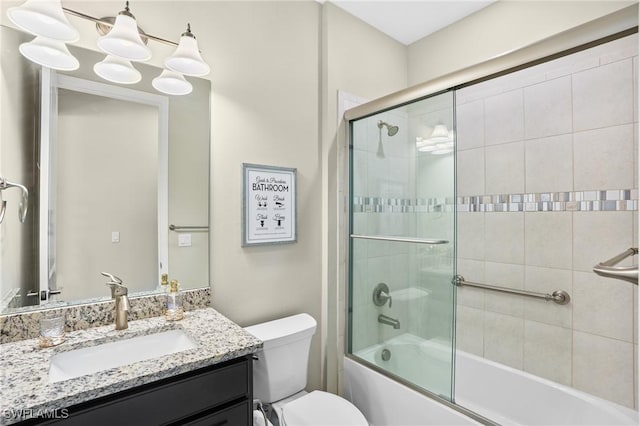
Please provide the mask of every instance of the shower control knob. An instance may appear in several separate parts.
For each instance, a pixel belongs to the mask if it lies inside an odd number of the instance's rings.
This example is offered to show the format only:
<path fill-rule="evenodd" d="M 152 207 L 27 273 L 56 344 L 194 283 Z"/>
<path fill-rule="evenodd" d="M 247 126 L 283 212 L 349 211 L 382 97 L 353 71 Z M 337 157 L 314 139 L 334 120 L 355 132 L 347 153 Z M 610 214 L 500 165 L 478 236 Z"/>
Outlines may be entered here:
<path fill-rule="evenodd" d="M 373 303 L 377 306 L 381 306 L 385 305 L 388 300 L 390 309 L 392 305 L 392 298 L 390 294 L 389 288 L 386 283 L 378 283 L 373 292 Z"/>

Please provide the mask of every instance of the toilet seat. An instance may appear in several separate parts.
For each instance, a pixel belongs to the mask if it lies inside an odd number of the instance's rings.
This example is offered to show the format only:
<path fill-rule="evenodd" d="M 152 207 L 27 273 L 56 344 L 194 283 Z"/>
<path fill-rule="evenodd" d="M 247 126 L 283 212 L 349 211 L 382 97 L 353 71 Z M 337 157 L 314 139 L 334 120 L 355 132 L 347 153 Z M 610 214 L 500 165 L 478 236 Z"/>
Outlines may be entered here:
<path fill-rule="evenodd" d="M 327 392 L 319 391 L 312 391 L 312 392 L 294 400 L 286 404 L 282 407 L 283 425 L 290 426 L 368 426 L 369 424 L 363 414 L 352 404 L 348 401 L 336 395 Z"/>

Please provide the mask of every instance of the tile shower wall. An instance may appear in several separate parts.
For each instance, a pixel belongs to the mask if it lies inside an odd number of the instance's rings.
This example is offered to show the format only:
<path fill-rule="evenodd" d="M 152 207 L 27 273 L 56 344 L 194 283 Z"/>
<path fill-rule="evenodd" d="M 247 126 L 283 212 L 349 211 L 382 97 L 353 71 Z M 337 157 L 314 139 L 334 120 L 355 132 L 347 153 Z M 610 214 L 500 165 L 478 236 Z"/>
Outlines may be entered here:
<path fill-rule="evenodd" d="M 458 270 L 467 280 L 539 292 L 568 291 L 572 302 L 563 306 L 540 300 L 463 287 L 458 289 L 457 328 L 457 348 L 630 407 L 637 406 L 637 287 L 624 281 L 600 277 L 592 272 L 593 266 L 637 244 L 638 102 L 637 97 L 638 53 L 637 34 L 463 89 L 457 92 Z"/>

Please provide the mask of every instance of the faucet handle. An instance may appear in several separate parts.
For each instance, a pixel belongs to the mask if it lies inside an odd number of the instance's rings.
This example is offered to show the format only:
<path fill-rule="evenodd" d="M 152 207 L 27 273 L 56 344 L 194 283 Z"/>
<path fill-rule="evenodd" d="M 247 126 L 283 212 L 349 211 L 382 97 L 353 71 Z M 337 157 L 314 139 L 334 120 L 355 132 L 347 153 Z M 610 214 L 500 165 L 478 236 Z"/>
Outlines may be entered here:
<path fill-rule="evenodd" d="M 109 278 L 111 280 L 105 284 L 111 288 L 111 295 L 113 299 L 119 296 L 126 296 L 128 293 L 128 288 L 122 284 L 123 280 L 114 275 L 107 272 L 101 272 L 102 275 Z"/>
<path fill-rule="evenodd" d="M 392 298 L 390 294 L 389 288 L 386 283 L 380 282 L 375 288 L 373 292 L 373 301 L 376 306 L 383 306 L 388 300 L 390 309 L 392 305 Z"/>
<path fill-rule="evenodd" d="M 112 281 L 108 284 L 117 284 L 122 285 L 122 279 L 110 273 L 106 272 L 101 272 L 101 276 L 102 275 L 109 278 Z"/>

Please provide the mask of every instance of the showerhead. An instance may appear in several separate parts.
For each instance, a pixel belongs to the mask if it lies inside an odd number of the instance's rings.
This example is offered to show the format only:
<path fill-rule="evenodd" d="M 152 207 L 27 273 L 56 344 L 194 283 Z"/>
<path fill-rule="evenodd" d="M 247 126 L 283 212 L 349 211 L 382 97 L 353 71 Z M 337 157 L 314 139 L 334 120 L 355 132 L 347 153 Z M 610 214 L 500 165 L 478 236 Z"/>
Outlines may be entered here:
<path fill-rule="evenodd" d="M 399 130 L 399 127 L 395 125 L 392 125 L 388 123 L 381 121 L 379 121 L 377 125 L 380 130 L 384 126 L 388 127 L 387 128 L 387 132 L 388 136 L 393 136 L 397 134 Z"/>

